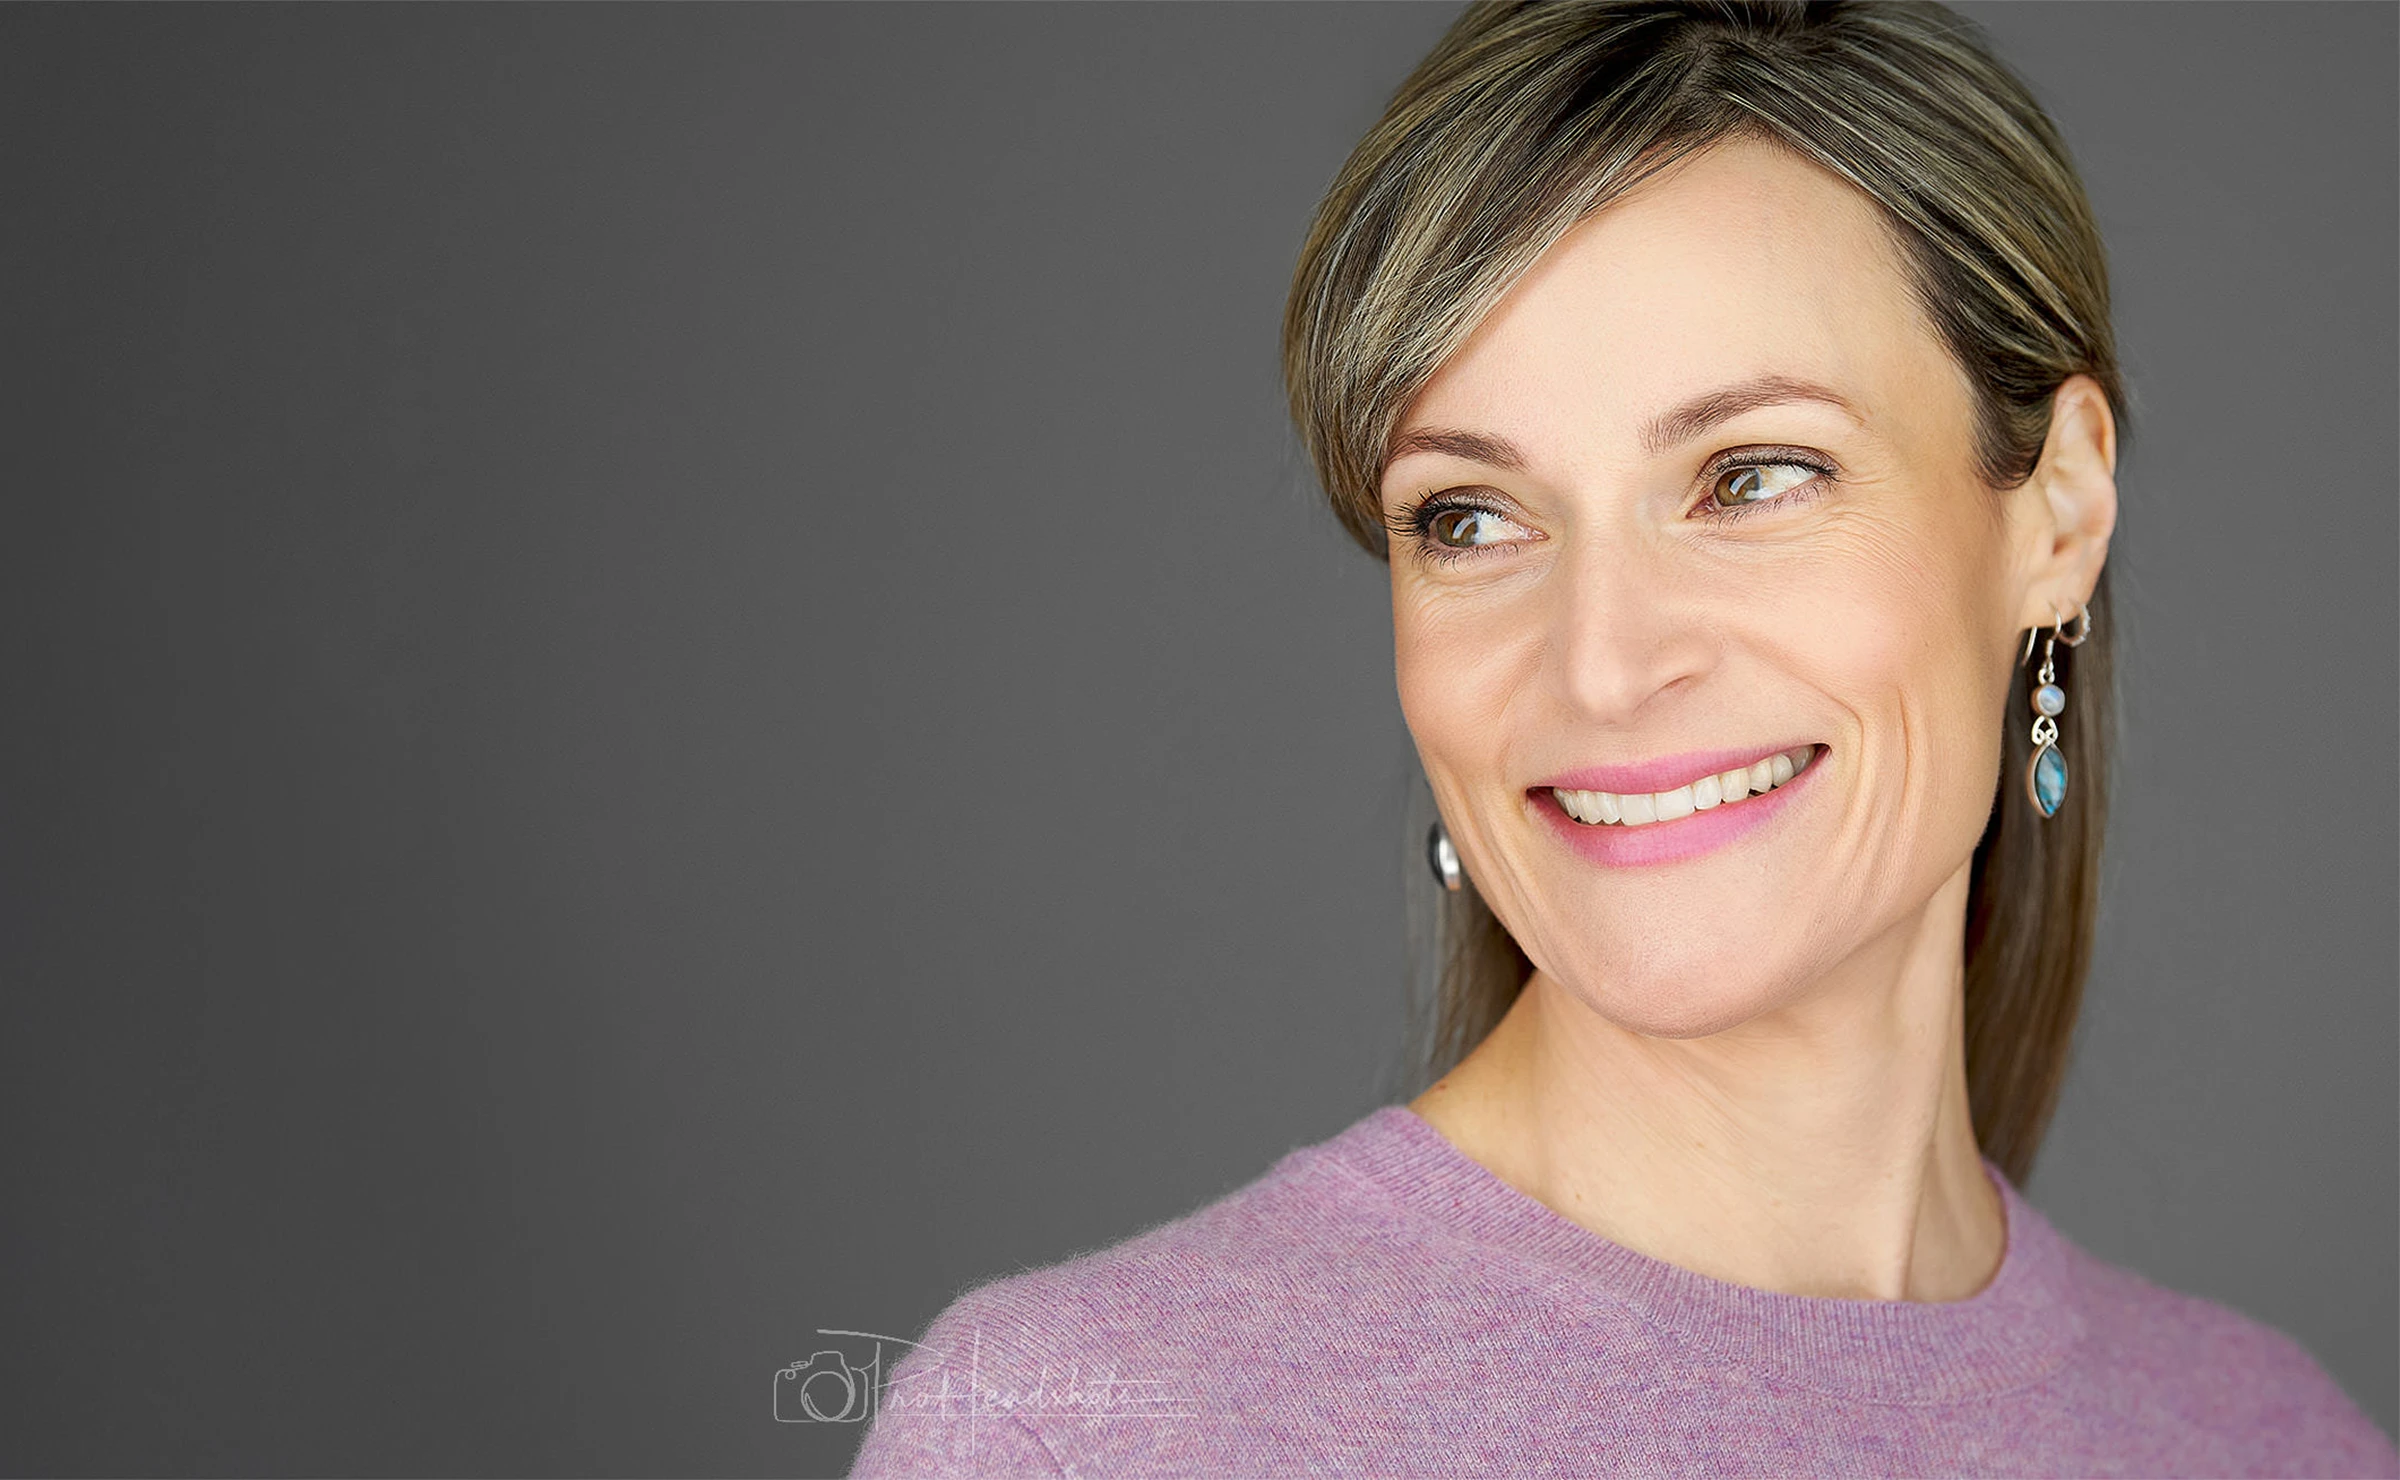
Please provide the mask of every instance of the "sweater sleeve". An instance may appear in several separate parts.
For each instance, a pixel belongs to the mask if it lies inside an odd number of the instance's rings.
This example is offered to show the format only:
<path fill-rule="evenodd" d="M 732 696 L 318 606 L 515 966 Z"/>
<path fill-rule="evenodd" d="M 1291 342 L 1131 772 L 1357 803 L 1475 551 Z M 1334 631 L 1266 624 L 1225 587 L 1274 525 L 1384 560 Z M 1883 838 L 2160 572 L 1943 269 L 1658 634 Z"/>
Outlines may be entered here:
<path fill-rule="evenodd" d="M 2280 1458 L 2278 1472 L 2354 1480 L 2400 1480 L 2400 1450 L 2301 1342 L 2280 1328 L 2266 1327 L 2263 1332 L 2272 1356 L 2259 1377 L 2264 1394 L 2264 1414 L 2274 1432 L 2287 1438 L 2291 1450 Z"/>
<path fill-rule="evenodd" d="M 904 1411 L 880 1415 L 869 1430 L 850 1471 L 851 1480 L 896 1480 L 900 1477 L 952 1477 L 1021 1476 L 1060 1477 L 1066 1473 L 1035 1433 L 1020 1418 L 983 1418 L 973 1422 Z"/>
<path fill-rule="evenodd" d="M 971 1290 L 937 1316 L 907 1355 L 892 1369 L 850 1472 L 852 1480 L 895 1480 L 899 1477 L 1063 1476 L 1068 1473 L 1026 1418 L 1013 1410 L 1038 1390 L 1019 1380 L 1009 1351 L 982 1316 L 985 1300 Z"/>

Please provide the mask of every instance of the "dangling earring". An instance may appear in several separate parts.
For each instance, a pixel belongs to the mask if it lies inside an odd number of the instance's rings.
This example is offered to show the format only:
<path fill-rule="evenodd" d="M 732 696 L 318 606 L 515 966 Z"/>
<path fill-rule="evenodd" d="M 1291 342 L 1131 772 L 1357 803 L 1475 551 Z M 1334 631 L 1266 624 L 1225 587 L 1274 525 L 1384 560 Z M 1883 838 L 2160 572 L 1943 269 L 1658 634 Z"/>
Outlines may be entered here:
<path fill-rule="evenodd" d="M 2079 605 L 2078 628 L 2074 636 L 2066 635 L 2063 619 L 2053 604 L 2053 634 L 2044 640 L 2043 659 L 2028 700 L 2036 715 L 2029 735 L 2035 747 L 2026 770 L 2026 790 L 2038 813 L 2044 820 L 2055 816 L 2066 795 L 2069 777 L 2067 763 L 2055 744 L 2058 734 L 2056 719 L 2066 708 L 2065 690 L 2055 682 L 2054 649 L 2061 642 L 2070 647 L 2080 646 L 2090 635 L 2089 605 Z M 2024 659 L 2030 659 L 2036 628 L 2028 630 Z"/>
<path fill-rule="evenodd" d="M 1427 842 L 1429 862 L 1435 877 L 1445 890 L 1455 892 L 1462 888 L 1464 876 L 1459 857 L 1443 824 L 1437 819 L 1430 829 Z"/>

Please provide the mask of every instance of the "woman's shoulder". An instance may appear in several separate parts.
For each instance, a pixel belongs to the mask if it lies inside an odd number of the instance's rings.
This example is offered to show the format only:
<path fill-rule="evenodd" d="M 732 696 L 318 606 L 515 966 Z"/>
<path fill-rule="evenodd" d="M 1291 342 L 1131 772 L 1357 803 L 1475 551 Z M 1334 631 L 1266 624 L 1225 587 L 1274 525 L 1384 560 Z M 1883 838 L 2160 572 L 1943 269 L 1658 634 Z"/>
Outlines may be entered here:
<path fill-rule="evenodd" d="M 1058 1260 L 982 1281 L 959 1294 L 928 1329 L 928 1345 L 1001 1347 L 1004 1359 L 1072 1358 L 1100 1352 L 1222 1348 L 1230 1343 L 1278 1340 L 1301 1307 L 1323 1317 L 1342 1305 L 1370 1317 L 1407 1286 L 1412 1266 L 1456 1281 L 1454 1251 L 1426 1247 L 1441 1237 L 1392 1201 L 1356 1165 L 1362 1154 L 1388 1143 L 1406 1109 L 1386 1106 L 1329 1138 L 1289 1151 L 1259 1175 L 1210 1201 L 1126 1237 Z"/>
<path fill-rule="evenodd" d="M 2284 1329 L 2219 1299 L 2163 1283 L 2067 1241 L 2083 1334 L 2077 1358 L 2085 1372 L 2104 1372 L 2120 1403 L 2188 1422 L 2195 1432 L 2216 1431 L 2282 1455 L 2314 1455 L 2312 1474 L 2400 1475 L 2400 1451 L 2302 1341 Z"/>
<path fill-rule="evenodd" d="M 1097 1456 L 1172 1472 L 1177 1446 L 1192 1446 L 1192 1470 L 1216 1468 L 1229 1432 L 1287 1377 L 1340 1390 L 1379 1383 L 1382 1341 L 1423 1326 L 1429 1339 L 1472 1342 L 1540 1320 L 1542 1305 L 1532 1281 L 1519 1299 L 1505 1282 L 1466 1278 L 1463 1250 L 1361 1172 L 1403 1136 L 1404 1107 L 1385 1106 L 1328 1139 L 1290 1151 L 1260 1175 L 1205 1204 L 1118 1241 L 972 1285 L 946 1305 L 890 1374 L 854 1475 L 1064 1471 L 1041 1436 L 1072 1434 L 1079 1463 Z"/>

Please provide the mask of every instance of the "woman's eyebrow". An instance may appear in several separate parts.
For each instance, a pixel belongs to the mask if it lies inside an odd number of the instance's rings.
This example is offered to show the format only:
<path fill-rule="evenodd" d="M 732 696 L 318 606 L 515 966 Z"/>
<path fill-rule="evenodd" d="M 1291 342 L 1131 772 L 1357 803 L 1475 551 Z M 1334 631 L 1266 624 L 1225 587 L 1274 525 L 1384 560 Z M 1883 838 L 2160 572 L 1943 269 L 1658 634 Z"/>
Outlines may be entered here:
<path fill-rule="evenodd" d="M 1699 437 L 1723 421 L 1764 406 L 1797 402 L 1818 402 L 1838 408 L 1863 427 L 1864 417 L 1849 400 L 1829 387 L 1797 377 L 1767 374 L 1706 392 L 1650 419 L 1639 433 L 1644 452 L 1655 455 Z M 1411 453 L 1433 452 L 1513 472 L 1523 472 L 1529 460 L 1515 444 L 1497 435 L 1464 430 L 1420 427 L 1396 435 L 1385 459 L 1385 469 Z"/>
<path fill-rule="evenodd" d="M 1433 452 L 1514 472 L 1523 472 L 1528 461 L 1512 442 L 1496 435 L 1453 429 L 1417 428 L 1397 435 L 1386 455 L 1385 468 L 1414 453 Z"/>
<path fill-rule="evenodd" d="M 1698 437 L 1722 421 L 1763 406 L 1799 402 L 1818 402 L 1835 406 L 1863 428 L 1866 419 L 1849 400 L 1827 386 L 1795 377 L 1769 373 L 1705 393 L 1653 418 L 1643 429 L 1640 440 L 1645 451 L 1654 455 Z"/>

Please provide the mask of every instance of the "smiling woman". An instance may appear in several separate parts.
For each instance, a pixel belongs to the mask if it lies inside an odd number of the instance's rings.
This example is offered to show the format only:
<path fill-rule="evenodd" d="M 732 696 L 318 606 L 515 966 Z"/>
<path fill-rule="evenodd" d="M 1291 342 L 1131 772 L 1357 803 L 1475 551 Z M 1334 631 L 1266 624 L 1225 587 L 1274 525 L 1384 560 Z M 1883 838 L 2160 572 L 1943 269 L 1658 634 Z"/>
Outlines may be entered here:
<path fill-rule="evenodd" d="M 2054 126 L 1965 22 L 1936 4 L 1475 4 L 1410 77 L 1329 190 L 1300 260 L 1284 328 L 1293 416 L 1342 526 L 1389 567 L 1398 697 L 1442 821 L 1430 849 L 1449 900 L 1436 1081 L 1205 1208 L 1109 1249 L 981 1286 L 950 1306 L 895 1377 L 858 1474 L 1313 1472 L 2395 1474 L 2400 1456 L 2295 1340 L 2218 1303 L 2168 1290 L 2079 1249 L 2019 1196 L 2058 1096 L 2091 948 L 2111 730 L 2107 575 L 2124 413 L 2101 239 Z"/>
<path fill-rule="evenodd" d="M 1946 345 L 1893 215 L 1851 184 L 1873 161 L 1819 159 L 1746 126 L 1703 151 L 1653 145 L 1649 170 L 1559 236 L 1416 392 L 1379 478 L 1378 523 L 1388 526 L 1402 707 L 1475 894 L 1460 902 L 1458 936 L 1506 948 L 1463 960 L 1447 998 L 1452 1039 L 1485 1047 L 1418 1107 L 1459 1139 L 1531 1015 L 1635 1028 L 1641 1038 L 1712 1036 L 1774 1009 L 1844 1001 L 1829 976 L 1892 977 L 1906 948 L 1936 977 L 1909 994 L 1933 1021 L 1962 999 L 1967 1085 L 1988 1081 L 1979 1123 L 1910 1128 L 1986 1154 L 2021 1183 L 2056 1091 L 2091 931 L 2108 733 L 2107 637 L 2076 651 L 2072 768 L 2089 778 L 2072 810 L 2045 820 L 1999 781 L 2004 744 L 2031 731 L 2006 724 L 2019 633 L 2082 611 L 2106 634 L 2103 560 L 2115 513 L 2116 420 L 2105 303 L 2049 283 L 2066 314 L 2007 332 L 1990 308 L 1949 315 L 1976 335 L 1964 355 Z M 1703 784 L 1803 747 L 1807 792 L 1702 818 Z M 1692 932 L 1679 899 L 1737 897 L 1776 858 L 1807 861 L 1812 888 L 1779 887 L 1747 901 L 1736 926 Z M 2017 191 L 2023 235 L 2093 241 L 2077 200 Z M 2054 380 L 2039 422 L 2015 416 L 2004 388 Z M 1879 185 L 1922 195 L 1939 172 L 1914 172 Z M 1966 241 L 1955 256 L 2001 261 L 2006 244 Z M 1525 1023 L 1486 1038 L 1523 989 Z M 1962 219 L 1963 207 L 1917 202 L 1906 214 Z M 1970 1153 L 1953 1191 L 1980 1202 Z M 1965 922 L 1979 903 L 1990 908 L 1970 951 Z M 1559 1018 L 1562 991 L 1597 1011 Z M 1778 1117 L 1791 1136 L 1829 1129 Z"/>

